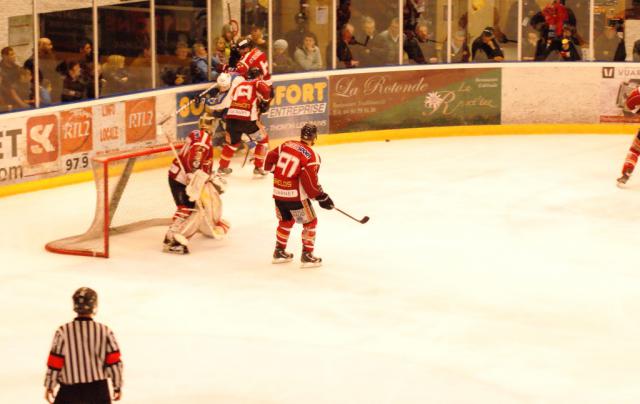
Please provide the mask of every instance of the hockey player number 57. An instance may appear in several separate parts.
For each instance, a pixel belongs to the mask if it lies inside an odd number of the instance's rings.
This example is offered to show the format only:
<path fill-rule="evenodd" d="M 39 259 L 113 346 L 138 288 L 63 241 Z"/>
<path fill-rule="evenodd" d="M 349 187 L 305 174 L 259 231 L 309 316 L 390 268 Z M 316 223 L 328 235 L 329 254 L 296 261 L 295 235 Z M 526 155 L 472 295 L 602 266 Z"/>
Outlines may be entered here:
<path fill-rule="evenodd" d="M 280 155 L 276 166 L 281 169 L 282 174 L 286 177 L 289 178 L 293 177 L 297 170 L 300 163 L 300 161 L 297 157 L 283 151 Z M 286 171 L 289 166 L 288 172 Z"/>

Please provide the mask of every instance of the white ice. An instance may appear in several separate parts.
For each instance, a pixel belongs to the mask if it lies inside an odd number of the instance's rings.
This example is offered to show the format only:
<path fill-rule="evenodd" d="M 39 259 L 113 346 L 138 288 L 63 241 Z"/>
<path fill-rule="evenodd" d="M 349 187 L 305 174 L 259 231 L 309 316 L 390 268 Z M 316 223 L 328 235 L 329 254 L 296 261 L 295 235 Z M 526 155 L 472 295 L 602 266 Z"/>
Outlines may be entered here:
<path fill-rule="evenodd" d="M 325 261 L 319 269 L 299 269 L 300 227 L 294 228 L 289 246 L 297 261 L 281 265 L 270 264 L 276 225 L 269 180 L 251 180 L 250 169 L 240 170 L 236 160 L 225 199 L 225 216 L 233 226 L 228 240 L 194 239 L 190 256 L 167 255 L 159 251 L 164 228 L 153 228 L 112 238 L 112 256 L 109 260 L 57 255 L 43 251 L 46 241 L 84 231 L 93 215 L 94 185 L 87 183 L 0 199 L 2 230 L 0 234 L 0 403 L 43 403 L 46 358 L 55 327 L 73 318 L 70 296 L 78 286 L 93 286 L 101 296 L 97 320 L 112 326 L 121 345 L 126 372 L 122 403 L 271 403 L 286 404 L 345 403 L 640 403 L 640 185 L 631 181 L 625 190 L 614 184 L 631 140 L 630 136 L 564 136 L 459 137 L 365 143 L 318 147 L 323 160 L 321 181 L 338 206 L 358 217 L 369 215 L 372 220 L 363 226 L 334 211 L 320 210 L 316 253 Z M 147 187 L 149 204 L 168 195 L 164 169 L 140 174 L 163 185 Z"/>

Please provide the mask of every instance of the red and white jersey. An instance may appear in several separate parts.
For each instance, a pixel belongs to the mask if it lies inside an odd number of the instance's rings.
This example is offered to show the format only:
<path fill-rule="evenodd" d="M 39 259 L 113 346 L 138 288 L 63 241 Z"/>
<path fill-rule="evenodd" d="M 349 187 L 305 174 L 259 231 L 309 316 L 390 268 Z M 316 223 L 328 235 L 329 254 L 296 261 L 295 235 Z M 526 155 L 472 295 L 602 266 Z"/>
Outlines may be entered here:
<path fill-rule="evenodd" d="M 629 110 L 633 111 L 637 109 L 640 105 L 640 89 L 637 87 L 630 92 L 626 100 L 626 105 Z"/>
<path fill-rule="evenodd" d="M 255 48 L 245 54 L 237 64 L 236 67 L 236 71 L 246 78 L 247 78 L 247 74 L 250 68 L 255 67 L 261 70 L 263 76 L 262 79 L 271 83 L 271 78 L 268 61 L 266 54 L 259 49 Z"/>
<path fill-rule="evenodd" d="M 233 119 L 251 121 L 257 121 L 259 117 L 258 101 L 269 101 L 271 93 L 271 85 L 261 79 L 251 80 L 238 79 L 236 85 L 235 81 L 230 91 L 231 95 L 230 104 L 226 117 L 228 119 Z"/>
<path fill-rule="evenodd" d="M 301 201 L 309 198 L 313 199 L 323 192 L 318 180 L 318 173 L 320 166 L 320 156 L 308 145 L 300 141 L 295 141 L 291 140 L 284 143 L 277 148 L 270 151 L 267 155 L 265 162 L 265 170 L 274 172 L 274 183 L 273 196 L 275 200 L 290 201 Z"/>
<path fill-rule="evenodd" d="M 186 174 L 195 172 L 196 170 L 201 169 L 209 175 L 212 170 L 212 157 L 213 151 L 212 142 L 212 138 L 210 134 L 204 130 L 197 129 L 191 132 L 187 137 L 184 145 L 179 154 L 180 161 L 187 172 L 185 173 L 176 159 L 174 159 L 169 170 L 169 176 L 178 182 L 187 185 L 187 180 Z"/>

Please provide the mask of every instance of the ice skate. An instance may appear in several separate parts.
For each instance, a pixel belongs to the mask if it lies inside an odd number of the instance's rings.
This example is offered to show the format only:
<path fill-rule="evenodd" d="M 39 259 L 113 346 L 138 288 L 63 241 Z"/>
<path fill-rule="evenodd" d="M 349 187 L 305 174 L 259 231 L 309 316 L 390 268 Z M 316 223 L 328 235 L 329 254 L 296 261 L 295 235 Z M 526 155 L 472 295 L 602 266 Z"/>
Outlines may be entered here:
<path fill-rule="evenodd" d="M 631 176 L 627 173 L 623 173 L 622 176 L 617 179 L 617 185 L 620 186 L 626 184 L 630 177 Z"/>
<path fill-rule="evenodd" d="M 232 169 L 229 167 L 220 167 L 217 169 L 217 173 L 220 175 L 228 175 L 232 173 Z"/>
<path fill-rule="evenodd" d="M 314 256 L 312 252 L 304 251 L 302 252 L 301 261 L 301 268 L 308 268 L 317 267 L 321 266 L 322 260 L 321 258 L 317 257 Z"/>
<path fill-rule="evenodd" d="M 163 244 L 163 252 L 171 253 L 176 254 L 182 255 L 189 254 L 189 250 L 187 246 L 181 244 L 175 240 Z M 164 240 L 167 241 L 167 239 Z"/>
<path fill-rule="evenodd" d="M 293 254 L 287 252 L 283 249 L 281 248 L 277 248 L 274 250 L 272 263 L 276 264 L 280 263 L 284 263 L 292 261 L 293 257 Z"/>
<path fill-rule="evenodd" d="M 253 171 L 254 177 L 257 178 L 263 178 L 269 173 L 263 169 L 259 167 L 255 167 Z"/>

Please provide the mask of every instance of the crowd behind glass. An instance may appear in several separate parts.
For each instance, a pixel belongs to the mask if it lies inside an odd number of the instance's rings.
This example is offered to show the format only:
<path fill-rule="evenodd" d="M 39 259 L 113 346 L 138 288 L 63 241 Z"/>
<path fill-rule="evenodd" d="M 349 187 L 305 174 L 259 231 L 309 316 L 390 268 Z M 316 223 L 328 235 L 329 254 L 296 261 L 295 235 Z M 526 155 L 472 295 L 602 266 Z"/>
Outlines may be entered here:
<path fill-rule="evenodd" d="M 240 22 L 229 18 L 232 6 L 223 0 L 171 0 L 135 1 L 83 0 L 85 7 L 37 13 L 37 38 L 34 44 L 17 35 L 1 37 L 0 84 L 0 113 L 165 87 L 205 82 L 214 79 L 229 61 L 239 40 L 249 38 L 253 45 L 268 53 L 273 74 L 320 70 L 416 64 L 525 61 L 640 61 L 640 0 L 617 1 L 613 0 L 403 0 L 399 2 L 384 0 L 240 0 Z"/>

